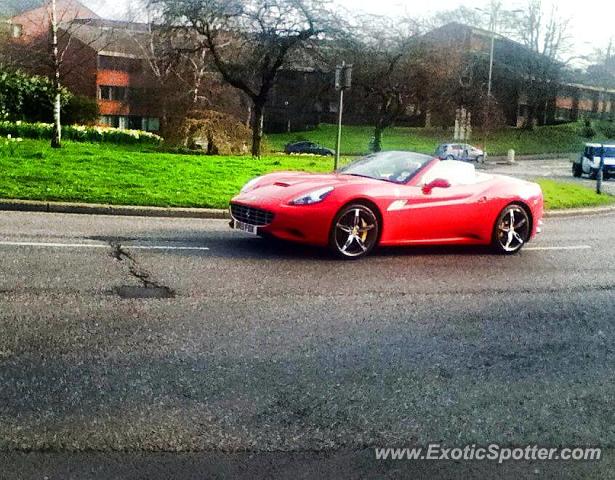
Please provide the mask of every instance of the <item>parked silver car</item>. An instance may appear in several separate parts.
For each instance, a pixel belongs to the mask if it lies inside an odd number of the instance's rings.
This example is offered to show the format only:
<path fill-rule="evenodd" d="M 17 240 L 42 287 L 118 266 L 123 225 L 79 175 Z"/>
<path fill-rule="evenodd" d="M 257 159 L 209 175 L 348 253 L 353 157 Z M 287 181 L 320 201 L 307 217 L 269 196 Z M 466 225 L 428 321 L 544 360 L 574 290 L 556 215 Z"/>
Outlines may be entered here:
<path fill-rule="evenodd" d="M 481 163 L 484 161 L 484 152 L 480 149 L 468 144 L 454 143 L 446 143 L 438 146 L 435 153 L 437 157 L 443 160 L 450 160 L 471 161 Z"/>

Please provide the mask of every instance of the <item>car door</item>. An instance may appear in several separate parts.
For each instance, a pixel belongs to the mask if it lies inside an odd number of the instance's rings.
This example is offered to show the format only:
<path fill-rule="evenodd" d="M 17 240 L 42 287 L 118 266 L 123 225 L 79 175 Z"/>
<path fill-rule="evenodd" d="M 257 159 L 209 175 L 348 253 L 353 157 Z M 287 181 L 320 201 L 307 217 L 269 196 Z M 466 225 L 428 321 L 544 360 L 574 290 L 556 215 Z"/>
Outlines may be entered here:
<path fill-rule="evenodd" d="M 581 159 L 582 165 L 582 169 L 583 173 L 589 174 L 591 171 L 591 163 L 593 160 L 593 148 L 591 147 L 586 147 L 583 154 L 582 161 Z"/>
<path fill-rule="evenodd" d="M 486 175 L 478 177 L 472 164 L 450 160 L 440 162 L 423 176 L 415 186 L 405 186 L 405 190 L 400 192 L 404 198 L 404 205 L 398 223 L 399 238 L 404 238 L 411 242 L 476 238 L 479 231 L 478 226 L 482 225 L 487 207 L 487 197 L 481 193 L 487 189 L 490 177 Z M 422 187 L 435 179 L 442 179 L 449 182 L 450 186 L 446 188 L 434 188 L 429 192 L 425 192 Z"/>
<path fill-rule="evenodd" d="M 421 186 L 407 187 L 406 207 L 404 211 L 404 222 L 407 238 L 412 241 L 450 240 L 476 236 L 475 226 L 483 214 L 487 199 L 477 195 L 477 185 L 454 185 L 447 188 L 435 188 L 429 193 L 424 193 Z"/>

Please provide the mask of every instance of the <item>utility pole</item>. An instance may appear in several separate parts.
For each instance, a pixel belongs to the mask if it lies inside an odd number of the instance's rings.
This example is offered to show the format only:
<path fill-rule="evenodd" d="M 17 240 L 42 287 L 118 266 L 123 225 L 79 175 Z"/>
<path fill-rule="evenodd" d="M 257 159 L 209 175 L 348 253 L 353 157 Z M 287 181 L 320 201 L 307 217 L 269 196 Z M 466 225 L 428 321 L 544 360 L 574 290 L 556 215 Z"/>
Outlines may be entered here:
<path fill-rule="evenodd" d="M 343 112 L 344 90 L 350 89 L 351 85 L 352 65 L 347 65 L 343 60 L 342 64 L 336 67 L 335 78 L 335 87 L 339 92 L 338 117 L 338 122 L 337 137 L 334 166 L 334 172 L 338 169 L 340 159 L 341 141 L 341 136 Z"/>

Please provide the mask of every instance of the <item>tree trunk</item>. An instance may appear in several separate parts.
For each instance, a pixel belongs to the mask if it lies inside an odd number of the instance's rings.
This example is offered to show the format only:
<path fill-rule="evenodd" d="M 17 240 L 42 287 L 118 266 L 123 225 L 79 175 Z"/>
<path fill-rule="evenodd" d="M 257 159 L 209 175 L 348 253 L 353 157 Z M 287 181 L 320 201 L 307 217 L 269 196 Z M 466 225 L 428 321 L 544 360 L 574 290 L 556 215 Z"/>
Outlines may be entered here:
<path fill-rule="evenodd" d="M 252 157 L 256 158 L 260 158 L 261 154 L 261 146 L 263 134 L 264 114 L 264 102 L 259 101 L 255 101 L 254 104 L 252 122 L 252 147 L 251 149 Z"/>
<path fill-rule="evenodd" d="M 54 82 L 54 87 L 55 91 L 53 111 L 53 123 L 51 143 L 51 148 L 61 148 L 61 99 L 60 86 L 58 82 Z"/>
<path fill-rule="evenodd" d="M 61 148 L 61 96 L 60 73 L 60 62 L 58 48 L 58 37 L 57 33 L 58 27 L 56 7 L 56 0 L 51 0 L 51 52 L 54 69 L 53 88 L 54 88 L 53 111 L 53 125 L 51 143 L 51 148 Z"/>
<path fill-rule="evenodd" d="M 383 128 L 380 124 L 375 127 L 374 133 L 373 148 L 372 148 L 375 153 L 382 151 L 382 138 Z"/>

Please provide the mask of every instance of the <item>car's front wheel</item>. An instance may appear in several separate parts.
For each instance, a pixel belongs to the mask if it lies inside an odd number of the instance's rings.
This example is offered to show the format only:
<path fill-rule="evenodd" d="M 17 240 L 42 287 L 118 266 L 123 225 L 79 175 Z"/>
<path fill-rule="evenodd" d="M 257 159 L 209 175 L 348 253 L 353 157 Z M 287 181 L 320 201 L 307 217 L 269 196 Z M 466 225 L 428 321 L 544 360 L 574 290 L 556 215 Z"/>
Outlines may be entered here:
<path fill-rule="evenodd" d="M 582 173 L 582 168 L 581 164 L 577 163 L 573 163 L 572 166 L 572 173 L 574 177 L 581 177 L 583 172 Z"/>
<path fill-rule="evenodd" d="M 531 233 L 530 226 L 530 219 L 526 210 L 521 206 L 517 204 L 511 204 L 504 208 L 499 215 L 495 223 L 492 241 L 492 246 L 496 252 L 504 254 L 513 254 L 519 251 L 529 239 Z"/>
<path fill-rule="evenodd" d="M 348 205 L 341 209 L 334 219 L 330 235 L 329 243 L 331 248 L 336 255 L 342 258 L 349 259 L 358 259 L 368 254 L 376 245 L 378 241 L 379 231 L 379 227 L 378 217 L 372 209 L 366 205 L 357 203 Z"/>

